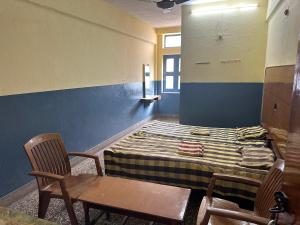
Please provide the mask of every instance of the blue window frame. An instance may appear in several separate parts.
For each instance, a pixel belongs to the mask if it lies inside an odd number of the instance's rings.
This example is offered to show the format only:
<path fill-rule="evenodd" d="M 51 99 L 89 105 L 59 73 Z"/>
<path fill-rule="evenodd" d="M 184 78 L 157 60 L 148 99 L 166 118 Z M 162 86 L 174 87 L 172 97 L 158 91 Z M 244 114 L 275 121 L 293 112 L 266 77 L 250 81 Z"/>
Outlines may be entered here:
<path fill-rule="evenodd" d="M 163 92 L 178 93 L 179 93 L 180 89 L 180 80 L 181 60 L 181 56 L 177 54 L 175 55 L 164 55 L 163 58 Z"/>

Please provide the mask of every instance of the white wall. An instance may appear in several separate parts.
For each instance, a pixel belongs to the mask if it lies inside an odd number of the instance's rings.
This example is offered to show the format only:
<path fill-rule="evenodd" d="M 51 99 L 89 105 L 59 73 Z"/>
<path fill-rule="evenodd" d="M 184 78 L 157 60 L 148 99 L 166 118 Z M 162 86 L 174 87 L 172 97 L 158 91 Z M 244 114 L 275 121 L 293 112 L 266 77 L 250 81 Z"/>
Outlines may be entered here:
<path fill-rule="evenodd" d="M 259 2 L 259 7 L 250 11 L 236 11 L 225 13 L 220 13 L 204 15 L 192 15 L 191 10 L 199 8 L 201 5 L 186 6 L 183 8 L 182 19 L 182 34 L 183 38 L 182 45 L 182 82 L 263 82 L 264 77 L 265 55 L 267 32 L 266 14 L 267 4 L 265 0 L 253 1 L 249 2 Z M 221 63 L 221 61 L 234 60 L 235 58 L 242 61 L 235 63 Z M 207 65 L 197 65 L 196 62 L 211 62 Z M 225 3 L 215 3 L 214 5 L 210 5 L 211 8 Z M 217 39 L 219 35 L 222 35 L 222 40 Z M 237 1 L 236 4 L 240 3 L 242 1 Z"/>
<path fill-rule="evenodd" d="M 268 20 L 268 40 L 266 58 L 266 67 L 276 66 L 281 65 L 291 65 L 295 64 L 296 60 L 297 49 L 298 43 L 298 36 L 300 32 L 300 0 L 281 0 L 279 5 L 270 16 Z M 289 8 L 289 15 L 284 15 L 284 11 Z"/>

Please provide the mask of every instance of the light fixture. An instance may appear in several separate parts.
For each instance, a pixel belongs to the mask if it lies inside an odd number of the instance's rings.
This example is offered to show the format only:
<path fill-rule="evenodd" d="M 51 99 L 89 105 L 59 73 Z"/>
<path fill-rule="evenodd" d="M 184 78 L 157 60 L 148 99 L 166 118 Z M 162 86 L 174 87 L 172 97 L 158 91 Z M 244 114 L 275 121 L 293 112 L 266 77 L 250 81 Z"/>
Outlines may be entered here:
<path fill-rule="evenodd" d="M 190 5 L 203 4 L 215 3 L 218 2 L 223 2 L 228 0 L 194 0 L 189 3 L 186 4 Z"/>
<path fill-rule="evenodd" d="M 241 11 L 254 9 L 258 7 L 258 4 L 256 3 L 252 3 L 254 4 L 246 4 L 228 5 L 222 5 L 218 6 L 201 8 L 197 9 L 193 9 L 191 12 L 192 15 L 204 15 L 211 14 L 224 13 L 231 12 L 239 10 L 241 10 Z"/>

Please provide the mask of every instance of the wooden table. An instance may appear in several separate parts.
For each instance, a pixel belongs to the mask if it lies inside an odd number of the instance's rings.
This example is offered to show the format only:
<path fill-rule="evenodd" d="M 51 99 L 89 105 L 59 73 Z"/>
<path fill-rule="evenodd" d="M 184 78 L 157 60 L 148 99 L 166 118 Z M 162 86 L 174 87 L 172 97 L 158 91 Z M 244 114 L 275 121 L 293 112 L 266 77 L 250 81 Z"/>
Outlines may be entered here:
<path fill-rule="evenodd" d="M 153 183 L 113 177 L 105 176 L 100 178 L 89 187 L 84 193 L 79 196 L 78 200 L 82 201 L 85 209 L 85 218 L 86 224 L 90 224 L 89 211 L 90 208 L 97 208 L 109 212 L 121 214 L 135 217 L 157 222 L 160 222 L 173 225 L 181 224 L 183 222 L 186 209 L 191 190 L 189 189 L 157 184 Z"/>

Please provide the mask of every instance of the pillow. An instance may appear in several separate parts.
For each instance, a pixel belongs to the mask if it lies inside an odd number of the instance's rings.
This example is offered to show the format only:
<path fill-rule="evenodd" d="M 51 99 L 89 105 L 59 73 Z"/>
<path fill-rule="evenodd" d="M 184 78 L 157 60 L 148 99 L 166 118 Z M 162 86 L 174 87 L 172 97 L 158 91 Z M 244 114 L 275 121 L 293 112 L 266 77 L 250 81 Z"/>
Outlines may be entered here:
<path fill-rule="evenodd" d="M 237 164 L 241 166 L 249 168 L 258 169 L 265 169 L 267 170 L 271 168 L 274 162 L 274 155 L 272 150 L 268 148 L 262 148 L 248 147 L 244 147 L 241 151 L 242 157 L 242 161 Z"/>
<path fill-rule="evenodd" d="M 238 166 L 254 169 L 269 170 L 273 165 L 274 161 L 273 161 L 269 158 L 259 158 L 264 161 L 252 161 L 247 159 L 249 158 L 243 158 L 243 160 L 237 164 L 240 165 Z"/>
<path fill-rule="evenodd" d="M 236 133 L 238 141 L 239 140 L 256 139 L 261 139 L 265 138 L 265 136 L 267 132 L 267 130 L 260 126 L 254 126 L 252 127 L 240 128 L 236 128 Z"/>
<path fill-rule="evenodd" d="M 272 150 L 272 149 L 264 147 L 243 147 L 243 149 L 242 147 L 240 151 L 242 155 L 242 156 L 257 155 L 259 156 L 264 155 L 272 155 L 274 158 L 274 154 Z"/>
<path fill-rule="evenodd" d="M 246 127 L 236 128 L 237 131 L 245 132 L 246 131 L 256 131 L 265 130 L 263 127 L 259 126 L 253 126 L 249 127 Z"/>

